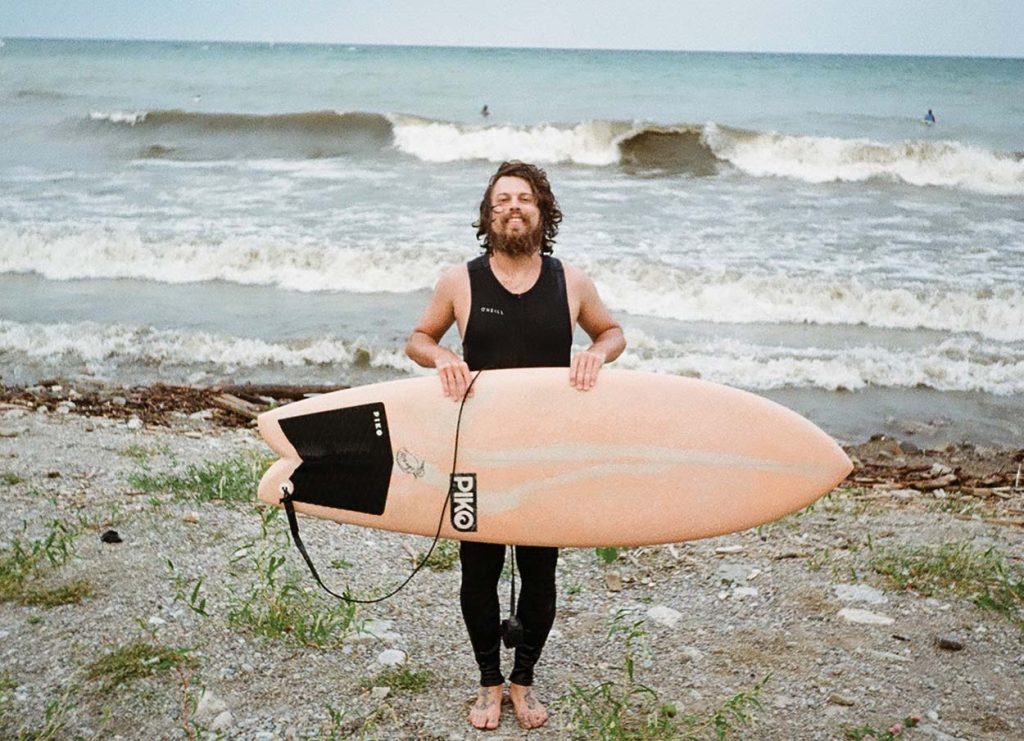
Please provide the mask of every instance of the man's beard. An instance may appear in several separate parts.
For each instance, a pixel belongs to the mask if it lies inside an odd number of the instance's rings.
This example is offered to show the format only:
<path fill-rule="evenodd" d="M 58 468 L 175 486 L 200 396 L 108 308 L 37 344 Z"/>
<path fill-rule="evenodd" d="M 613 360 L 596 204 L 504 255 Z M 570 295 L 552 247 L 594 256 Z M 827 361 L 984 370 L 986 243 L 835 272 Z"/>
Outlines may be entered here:
<path fill-rule="evenodd" d="M 493 229 L 489 235 L 489 245 L 493 251 L 504 253 L 511 257 L 530 256 L 537 252 L 540 248 L 542 232 L 539 223 L 533 230 L 521 232 L 509 235 Z"/>

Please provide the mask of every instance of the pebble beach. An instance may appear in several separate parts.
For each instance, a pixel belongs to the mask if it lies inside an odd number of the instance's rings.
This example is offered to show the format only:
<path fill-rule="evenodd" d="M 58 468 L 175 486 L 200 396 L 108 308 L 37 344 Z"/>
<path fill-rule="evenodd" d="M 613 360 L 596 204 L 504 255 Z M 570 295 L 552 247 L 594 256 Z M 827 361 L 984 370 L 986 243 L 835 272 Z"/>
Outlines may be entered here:
<path fill-rule="evenodd" d="M 458 606 L 458 563 L 446 542 L 405 589 L 387 601 L 350 610 L 320 591 L 289 542 L 284 518 L 243 493 L 270 455 L 248 420 L 214 407 L 168 412 L 162 424 L 144 410 L 161 407 L 136 389 L 98 392 L 118 414 L 75 404 L 87 395 L 57 384 L 6 392 L 0 410 L 0 471 L 7 495 L 1 543 L 4 600 L 0 604 L 0 735 L 13 738 L 458 739 L 485 737 L 465 722 L 476 676 Z M 606 562 L 590 549 L 566 549 L 560 554 L 558 618 L 538 672 L 536 691 L 553 712 L 545 728 L 520 731 L 509 706 L 492 738 L 598 738 L 598 724 L 616 721 L 605 737 L 714 738 L 718 728 L 729 738 L 844 739 L 898 731 L 909 738 L 1007 739 L 1024 733 L 1024 606 L 1021 595 L 1024 492 L 1016 478 L 1023 452 L 959 444 L 924 450 L 880 436 L 847 449 L 857 465 L 849 480 L 806 511 L 751 531 L 696 542 L 621 550 Z M 303 536 L 327 583 L 358 596 L 375 596 L 404 580 L 431 540 L 302 518 Z M 983 565 L 999 559 L 1002 581 L 990 570 L 966 591 L 921 572 L 908 585 L 886 575 L 919 564 L 922 554 Z"/>

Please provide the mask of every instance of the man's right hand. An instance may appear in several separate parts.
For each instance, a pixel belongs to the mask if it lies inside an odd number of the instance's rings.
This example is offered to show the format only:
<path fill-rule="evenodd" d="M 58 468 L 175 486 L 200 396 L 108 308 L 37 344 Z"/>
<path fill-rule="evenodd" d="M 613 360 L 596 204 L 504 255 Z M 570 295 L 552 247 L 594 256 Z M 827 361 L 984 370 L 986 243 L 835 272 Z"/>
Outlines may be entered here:
<path fill-rule="evenodd" d="M 460 402 L 466 395 L 472 381 L 472 375 L 467 363 L 450 351 L 444 348 L 438 348 L 434 364 L 441 382 L 443 392 L 445 396 Z M 472 396 L 471 389 L 468 396 Z"/>

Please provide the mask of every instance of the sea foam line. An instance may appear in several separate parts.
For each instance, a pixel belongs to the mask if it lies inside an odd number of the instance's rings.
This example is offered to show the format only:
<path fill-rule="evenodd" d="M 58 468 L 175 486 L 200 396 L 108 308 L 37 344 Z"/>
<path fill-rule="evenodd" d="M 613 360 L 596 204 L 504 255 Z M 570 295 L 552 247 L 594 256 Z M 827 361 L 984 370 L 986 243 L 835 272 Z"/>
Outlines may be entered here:
<path fill-rule="evenodd" d="M 1000 395 L 1024 393 L 1024 351 L 1005 348 L 996 353 L 990 344 L 964 338 L 950 339 L 925 348 L 908 350 L 866 345 L 834 349 L 769 346 L 728 339 L 676 341 L 664 340 L 627 326 L 629 347 L 614 367 L 653 371 L 703 379 L 751 390 L 802 388 L 857 390 L 871 387 L 894 388 L 926 387 L 941 391 L 982 392 Z M 367 367 L 411 373 L 433 373 L 415 365 L 398 346 L 375 346 L 360 339 L 345 340 L 329 336 L 283 342 L 146 326 L 104 325 L 94 322 L 40 324 L 0 320 L 0 352 L 52 365 L 55 372 L 85 364 L 92 374 L 116 370 L 130 375 L 132 366 L 203 368 L 213 366 L 229 373 L 241 368 L 323 366 L 337 369 Z"/>

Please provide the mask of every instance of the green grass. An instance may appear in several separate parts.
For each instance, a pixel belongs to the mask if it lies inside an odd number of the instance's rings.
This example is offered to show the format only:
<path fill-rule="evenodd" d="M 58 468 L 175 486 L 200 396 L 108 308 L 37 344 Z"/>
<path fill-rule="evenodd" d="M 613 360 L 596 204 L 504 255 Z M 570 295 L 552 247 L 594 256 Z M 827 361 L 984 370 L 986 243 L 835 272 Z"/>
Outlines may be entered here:
<path fill-rule="evenodd" d="M 1009 564 L 993 547 L 983 550 L 964 543 L 948 543 L 938 546 L 923 546 L 911 548 L 890 548 L 877 551 L 869 561 L 869 567 L 884 578 L 889 586 L 898 589 L 911 590 L 923 596 L 954 595 L 967 598 L 979 606 L 1000 613 L 1024 628 L 1024 576 L 1019 567 Z"/>
<path fill-rule="evenodd" d="M 339 601 L 329 601 L 300 584 L 300 577 L 287 567 L 288 535 L 281 525 L 280 509 L 266 507 L 261 513 L 261 531 L 259 537 L 242 545 L 236 552 L 232 562 L 235 568 L 253 577 L 247 589 L 232 592 L 226 618 L 229 624 L 275 640 L 283 640 L 298 646 L 323 648 L 340 646 L 346 634 L 352 629 L 356 611 L 355 604 Z"/>
<path fill-rule="evenodd" d="M 86 580 L 78 580 L 59 586 L 47 586 L 46 580 L 61 569 L 73 555 L 74 542 L 80 532 L 55 519 L 50 524 L 44 537 L 29 540 L 24 533 L 27 526 L 23 525 L 22 532 L 16 535 L 9 546 L 0 551 L 0 601 L 6 601 L 48 607 L 79 602 L 93 593 L 91 585 Z"/>
<path fill-rule="evenodd" d="M 425 670 L 413 670 L 407 664 L 403 664 L 386 668 L 373 678 L 365 681 L 361 685 L 363 689 L 370 689 L 374 687 L 385 686 L 390 688 L 394 692 L 401 692 L 418 693 L 424 691 L 433 678 L 432 672 Z"/>
<path fill-rule="evenodd" d="M 85 668 L 85 675 L 88 680 L 102 682 L 102 691 L 106 692 L 112 689 L 178 666 L 194 666 L 194 659 L 189 655 L 190 649 L 165 647 L 139 639 L 124 646 L 117 648 L 88 664 Z"/>
<path fill-rule="evenodd" d="M 568 728 L 572 738 L 605 741 L 636 741 L 662 739 L 700 739 L 712 736 L 717 739 L 733 738 L 740 727 L 748 726 L 753 722 L 752 711 L 761 707 L 760 696 L 769 676 L 750 690 L 737 693 L 705 716 L 691 715 L 680 716 L 674 705 L 661 702 L 656 691 L 637 680 L 635 661 L 636 643 L 645 636 L 641 621 L 626 624 L 624 613 L 620 611 L 613 620 L 609 633 L 609 639 L 621 639 L 623 643 L 623 659 L 619 678 L 587 688 L 572 683 L 569 692 L 554 702 L 568 714 Z"/>
<path fill-rule="evenodd" d="M 0 473 L 0 483 L 7 486 L 14 486 L 24 482 L 26 480 L 12 472 L 4 471 Z"/>
<path fill-rule="evenodd" d="M 273 460 L 264 456 L 252 453 L 243 453 L 224 460 L 190 465 L 180 471 L 158 474 L 151 473 L 148 469 L 129 475 L 128 483 L 139 491 L 147 493 L 172 493 L 178 497 L 198 502 L 222 501 L 229 502 L 250 502 L 255 499 L 258 482 Z"/>
<path fill-rule="evenodd" d="M 435 546 L 426 561 L 426 566 L 432 570 L 437 571 L 447 571 L 452 569 L 459 560 L 459 543 L 452 540 L 440 539 Z M 417 560 L 417 566 L 423 563 L 424 557 L 420 556 Z"/>

